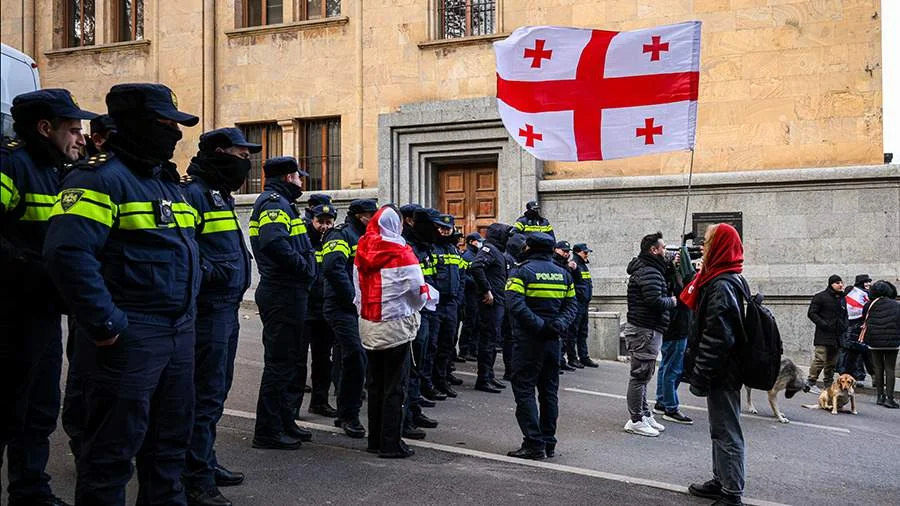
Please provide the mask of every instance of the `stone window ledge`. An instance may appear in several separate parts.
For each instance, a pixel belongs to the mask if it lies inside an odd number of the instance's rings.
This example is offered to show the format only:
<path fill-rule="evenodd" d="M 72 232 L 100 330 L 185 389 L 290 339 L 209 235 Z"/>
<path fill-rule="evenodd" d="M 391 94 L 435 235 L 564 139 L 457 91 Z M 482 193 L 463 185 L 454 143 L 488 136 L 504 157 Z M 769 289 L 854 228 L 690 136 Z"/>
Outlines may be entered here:
<path fill-rule="evenodd" d="M 124 50 L 149 48 L 151 41 L 147 39 L 133 41 L 127 41 L 114 43 L 77 47 L 56 49 L 45 52 L 44 55 L 51 58 L 76 54 L 83 54 L 109 52 L 122 51 Z"/>
<path fill-rule="evenodd" d="M 228 38 L 232 38 L 279 33 L 298 31 L 344 25 L 349 23 L 349 17 L 345 16 L 336 16 L 327 18 L 283 23 L 261 26 L 246 27 L 227 31 L 225 33 Z"/>
<path fill-rule="evenodd" d="M 419 42 L 417 46 L 421 49 L 435 49 L 449 47 L 472 45 L 483 44 L 507 38 L 511 33 L 507 33 L 462 37 Z"/>

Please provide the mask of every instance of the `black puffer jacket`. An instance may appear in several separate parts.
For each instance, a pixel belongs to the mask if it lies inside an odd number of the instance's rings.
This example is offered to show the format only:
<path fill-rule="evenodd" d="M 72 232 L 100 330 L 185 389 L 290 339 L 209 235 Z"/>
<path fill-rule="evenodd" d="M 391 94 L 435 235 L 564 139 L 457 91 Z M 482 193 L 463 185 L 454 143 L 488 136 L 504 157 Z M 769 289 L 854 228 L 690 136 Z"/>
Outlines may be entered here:
<path fill-rule="evenodd" d="M 836 292 L 829 287 L 813 296 L 808 311 L 808 318 L 815 323 L 816 327 L 814 341 L 814 346 L 838 346 L 840 336 L 847 330 L 849 323 L 845 295 L 841 292 Z"/>
<path fill-rule="evenodd" d="M 507 260 L 504 254 L 508 238 L 509 225 L 500 223 L 495 223 L 490 225 L 486 234 L 486 243 L 477 254 L 470 267 L 471 274 L 478 288 L 479 293 L 484 294 L 490 291 L 496 301 L 502 304 L 504 299 L 505 287 L 508 267 Z"/>
<path fill-rule="evenodd" d="M 867 329 L 864 340 L 871 349 L 882 350 L 894 350 L 900 348 L 900 301 L 883 297 L 876 299 L 877 303 L 869 302 L 864 309 L 864 318 L 867 317 L 866 325 Z"/>
<path fill-rule="evenodd" d="M 688 348 L 685 358 L 685 371 L 689 373 L 688 381 L 695 389 L 705 393 L 713 389 L 740 390 L 742 383 L 739 363 L 735 353 L 737 344 L 743 341 L 742 330 L 743 307 L 742 296 L 737 288 L 743 282 L 740 275 L 728 273 L 714 278 L 701 289 L 699 306 L 694 319 L 693 328 L 688 340 Z M 726 280 L 730 276 L 732 281 Z"/>
<path fill-rule="evenodd" d="M 660 332 L 665 332 L 670 320 L 670 312 L 675 306 L 672 296 L 668 294 L 668 289 L 665 276 L 667 268 L 665 260 L 658 256 L 647 253 L 642 253 L 637 257 L 633 258 L 626 269 L 629 276 L 627 292 L 627 321 L 636 326 L 650 329 Z"/>
<path fill-rule="evenodd" d="M 676 341 L 687 337 L 690 333 L 693 322 L 693 313 L 690 308 L 679 300 L 676 307 L 670 311 L 670 315 L 671 321 L 663 337 L 663 341 Z M 676 276 L 672 268 L 668 275 L 669 292 L 675 294 L 680 294 L 684 287 L 693 280 L 694 276 L 692 274 L 688 279 L 680 281 Z"/>

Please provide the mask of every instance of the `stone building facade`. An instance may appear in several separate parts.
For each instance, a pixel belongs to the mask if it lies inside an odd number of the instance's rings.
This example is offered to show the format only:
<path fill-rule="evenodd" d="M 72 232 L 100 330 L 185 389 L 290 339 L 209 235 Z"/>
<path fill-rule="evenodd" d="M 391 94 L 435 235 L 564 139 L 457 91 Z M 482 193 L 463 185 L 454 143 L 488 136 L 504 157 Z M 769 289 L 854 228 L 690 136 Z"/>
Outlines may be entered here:
<path fill-rule="evenodd" d="M 673 153 L 594 163 L 542 163 L 524 152 L 504 130 L 496 110 L 494 57 L 491 44 L 521 25 L 553 25 L 625 30 L 698 19 L 703 21 L 699 112 L 690 213 L 741 212 L 748 276 L 778 310 L 790 353 L 804 357 L 811 347 L 811 325 L 804 315 L 809 298 L 834 271 L 848 280 L 860 272 L 895 281 L 900 277 L 900 173 L 897 165 L 883 165 L 880 1 L 872 0 L 250 0 L 5 0 L 0 7 L 0 39 L 36 59 L 45 86 L 70 88 L 85 108 L 102 110 L 105 91 L 119 82 L 160 81 L 176 90 L 181 107 L 202 117 L 201 126 L 187 131 L 175 157 L 185 167 L 201 131 L 238 123 L 266 145 L 266 154 L 298 155 L 314 172 L 313 186 L 333 192 L 344 202 L 358 196 L 377 196 L 382 201 L 416 201 L 449 209 L 470 229 L 491 220 L 513 221 L 527 200 L 540 199 L 561 238 L 592 244 L 596 304 L 603 310 L 621 310 L 626 277 L 624 269 L 643 234 L 660 230 L 674 243 L 682 230 L 691 153 Z"/>

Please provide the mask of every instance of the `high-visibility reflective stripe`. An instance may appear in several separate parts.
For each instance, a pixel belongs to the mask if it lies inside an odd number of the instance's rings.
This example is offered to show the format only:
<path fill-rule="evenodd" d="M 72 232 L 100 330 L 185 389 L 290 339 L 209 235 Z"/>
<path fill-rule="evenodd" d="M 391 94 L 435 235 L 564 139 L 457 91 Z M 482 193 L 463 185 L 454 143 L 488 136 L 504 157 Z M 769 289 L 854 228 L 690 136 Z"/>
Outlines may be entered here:
<path fill-rule="evenodd" d="M 46 221 L 51 217 L 52 209 L 57 197 L 56 195 L 48 195 L 25 193 L 25 212 L 22 218 L 23 221 Z"/>
<path fill-rule="evenodd" d="M 542 289 L 553 290 L 557 290 L 562 292 L 566 291 L 567 287 L 565 284 L 545 283 L 529 283 L 527 288 Z"/>
<path fill-rule="evenodd" d="M 232 218 L 230 219 L 204 220 L 201 235 L 222 232 L 234 231 L 239 230 L 238 223 Z"/>
<path fill-rule="evenodd" d="M 583 271 L 581 274 L 581 278 L 584 279 L 592 279 L 590 272 L 586 271 Z"/>
<path fill-rule="evenodd" d="M 352 252 L 355 252 L 355 246 L 352 251 L 351 248 L 347 242 L 341 239 L 337 239 L 326 242 L 323 246 L 323 255 L 327 255 L 333 253 L 340 253 L 349 258 Z"/>
<path fill-rule="evenodd" d="M 323 263 L 324 255 L 325 254 L 321 251 L 316 251 L 315 254 L 316 262 L 320 264 Z"/>
<path fill-rule="evenodd" d="M 524 283 L 521 279 L 517 278 L 509 278 L 506 284 L 505 289 L 506 291 L 510 291 L 522 294 L 524 295 L 526 291 L 525 288 Z"/>
<path fill-rule="evenodd" d="M 159 224 L 157 220 L 157 211 L 154 206 L 154 202 L 129 202 L 118 205 L 118 224 L 116 228 L 122 230 L 142 230 L 166 228 L 195 228 L 199 217 L 199 213 L 191 205 L 175 202 L 170 205 L 175 222 L 166 224 Z"/>
<path fill-rule="evenodd" d="M 96 221 L 108 227 L 112 227 L 115 218 L 118 213 L 117 207 L 111 201 L 110 197 L 106 194 L 90 190 L 78 188 L 74 188 L 61 191 L 51 210 L 51 217 L 63 215 L 76 215 Z"/>
<path fill-rule="evenodd" d="M 259 223 L 255 220 L 251 220 L 249 223 L 249 236 L 252 237 L 258 236 Z"/>
<path fill-rule="evenodd" d="M 432 265 L 421 263 L 420 262 L 420 267 L 424 276 L 432 276 L 436 274 L 436 268 Z"/>
<path fill-rule="evenodd" d="M 464 263 L 464 261 L 460 255 L 452 254 L 442 254 L 438 255 L 432 255 L 436 262 L 438 259 L 443 263 L 447 265 L 454 265 L 461 266 L 461 263 Z"/>
<path fill-rule="evenodd" d="M 518 230 L 524 230 L 525 226 L 523 223 L 517 221 L 517 222 L 514 223 L 514 228 Z"/>
<path fill-rule="evenodd" d="M 516 229 L 526 232 L 551 232 L 553 229 L 551 225 L 526 225 L 516 222 Z"/>
<path fill-rule="evenodd" d="M 565 289 L 564 291 L 541 289 L 531 289 L 530 287 L 525 289 L 525 296 L 535 298 L 562 299 L 567 297 Z"/>
<path fill-rule="evenodd" d="M 574 298 L 576 294 L 574 284 L 570 284 L 567 290 L 566 291 L 566 298 Z"/>
<path fill-rule="evenodd" d="M 290 235 L 293 236 L 305 234 L 307 233 L 307 229 L 304 220 L 301 218 L 291 219 L 291 226 Z"/>
<path fill-rule="evenodd" d="M 273 210 L 271 211 L 261 211 L 258 220 L 258 228 L 261 228 L 267 225 L 276 224 L 282 224 L 290 233 L 291 227 L 291 220 L 288 214 L 282 210 Z"/>
<path fill-rule="evenodd" d="M 230 218 L 236 218 L 236 213 L 233 211 L 228 210 L 224 211 L 212 211 L 203 213 L 203 222 L 207 221 L 219 219 Z"/>
<path fill-rule="evenodd" d="M 17 207 L 20 201 L 20 194 L 12 179 L 6 173 L 0 173 L 0 204 L 7 210 Z"/>

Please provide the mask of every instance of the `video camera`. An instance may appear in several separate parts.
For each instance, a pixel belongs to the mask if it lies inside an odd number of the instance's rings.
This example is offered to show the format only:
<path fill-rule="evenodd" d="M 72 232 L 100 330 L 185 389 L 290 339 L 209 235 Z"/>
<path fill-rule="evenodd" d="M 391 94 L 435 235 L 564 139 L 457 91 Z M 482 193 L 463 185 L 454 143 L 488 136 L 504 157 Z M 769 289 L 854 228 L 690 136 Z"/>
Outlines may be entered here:
<path fill-rule="evenodd" d="M 675 253 L 679 252 L 682 246 L 685 246 L 690 256 L 690 261 L 701 259 L 703 254 L 701 248 L 702 238 L 698 243 L 695 232 L 691 231 L 683 235 L 680 246 L 667 246 L 666 250 L 671 252 Z M 691 245 L 687 245 L 688 241 L 690 241 Z"/>

